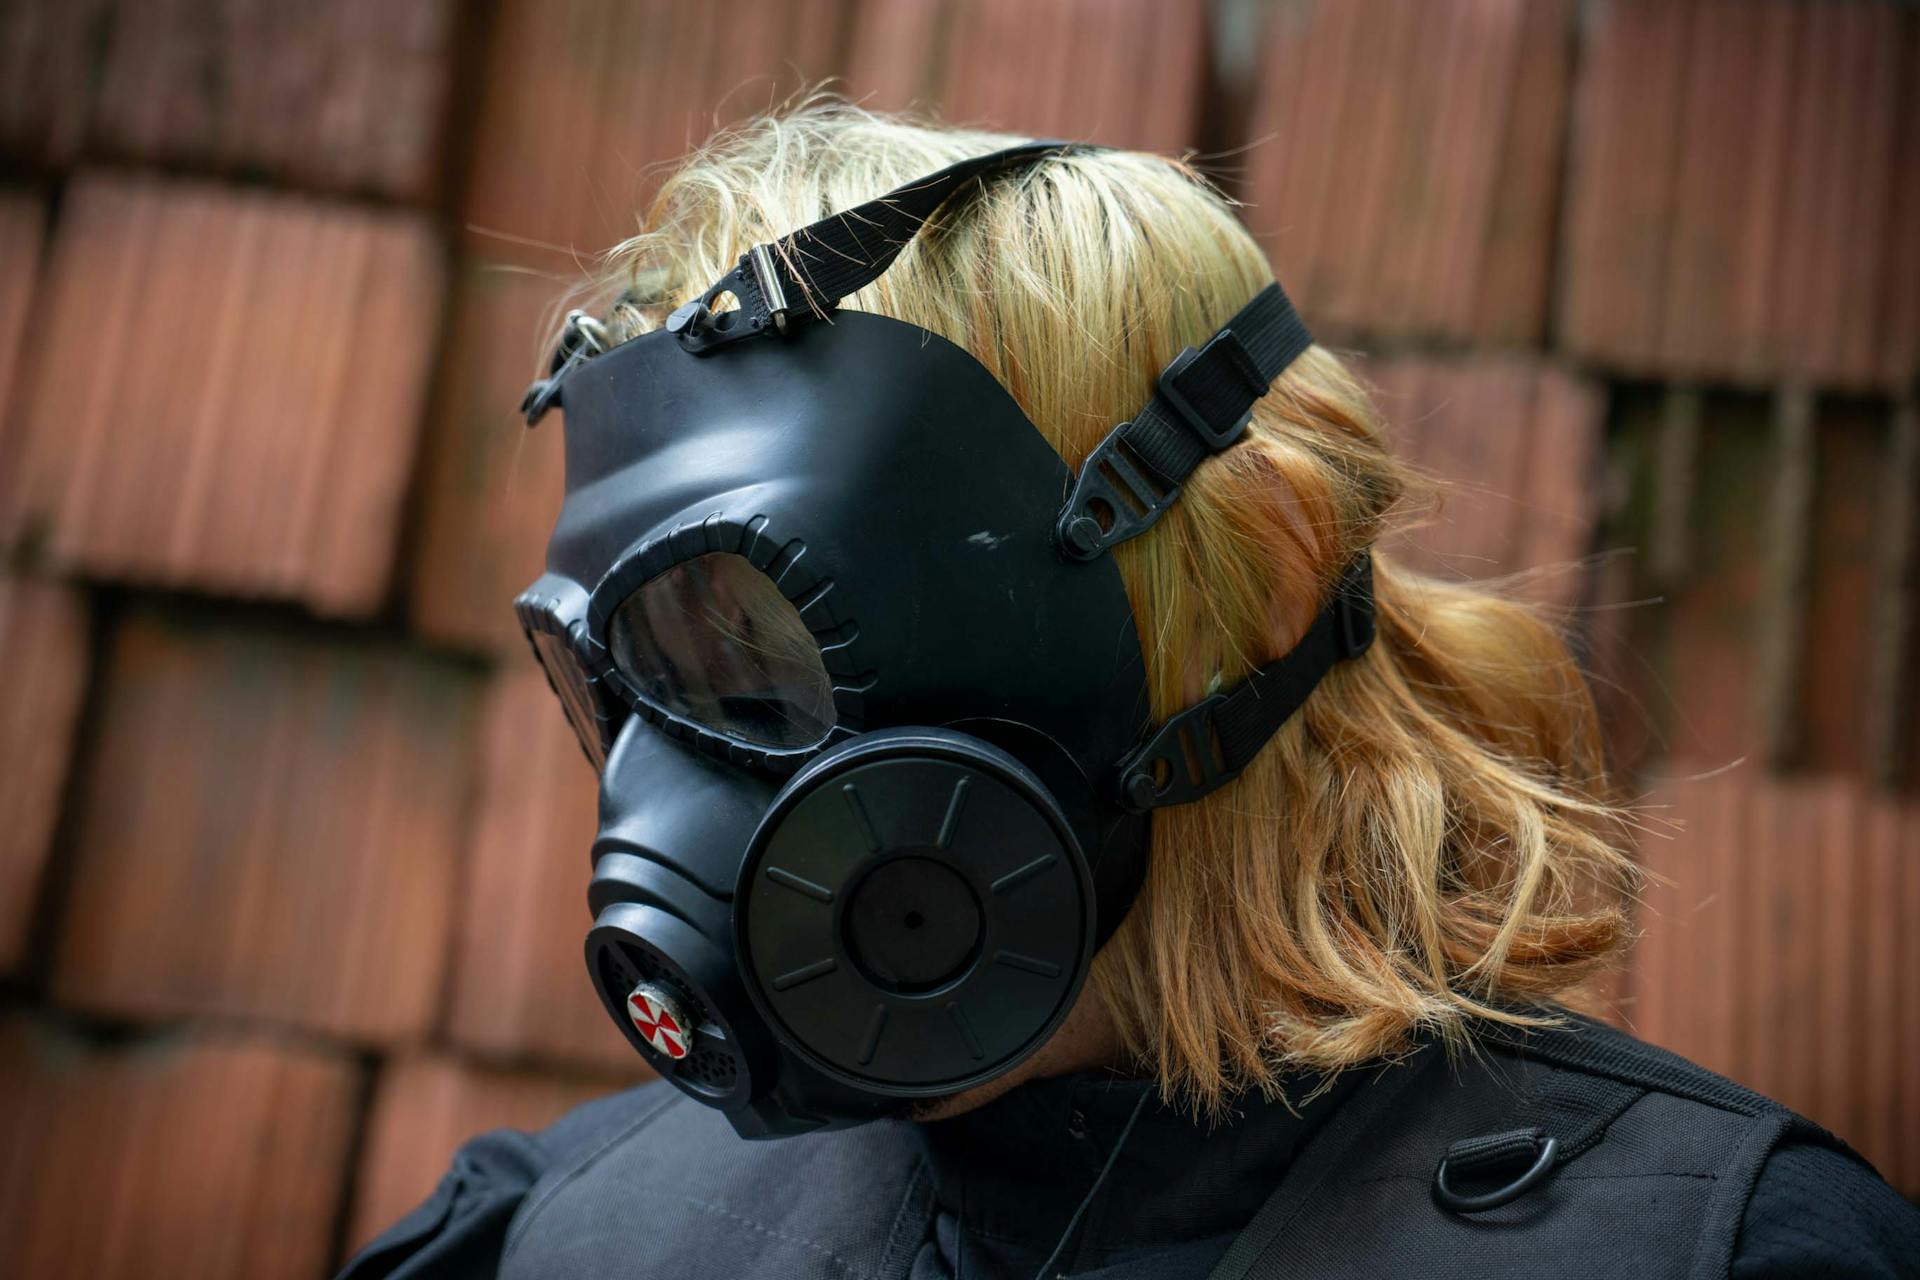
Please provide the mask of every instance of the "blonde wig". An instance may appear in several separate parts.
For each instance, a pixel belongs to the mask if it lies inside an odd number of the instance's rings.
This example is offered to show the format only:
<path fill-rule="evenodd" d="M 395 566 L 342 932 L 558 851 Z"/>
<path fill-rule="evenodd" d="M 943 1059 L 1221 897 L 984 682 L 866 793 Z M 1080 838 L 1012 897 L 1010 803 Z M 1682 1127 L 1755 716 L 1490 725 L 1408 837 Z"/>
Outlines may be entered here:
<path fill-rule="evenodd" d="M 1418 1030 L 1456 1040 L 1471 1017 L 1521 1018 L 1514 1004 L 1563 992 L 1595 972 L 1625 940 L 1632 875 L 1616 810 L 1606 800 L 1594 704 L 1556 628 L 1530 608 L 1481 588 L 1434 580 L 1376 553 L 1379 638 L 1365 658 L 1337 668 L 1235 783 L 1197 803 L 1156 813 L 1148 879 L 1127 919 L 1097 957 L 1091 980 L 1128 1048 L 1168 1095 L 1204 1111 L 1246 1088 L 1274 1089 L 1294 1070 L 1333 1071 L 1402 1050 Z M 996 179 L 943 211 L 883 278 L 844 304 L 924 326 L 963 347 L 994 373 L 1070 466 L 1147 400 L 1158 371 L 1185 346 L 1200 344 L 1273 277 L 1267 261 L 1220 194 L 1182 161 L 1119 150 L 1078 150 Z M 1403 518 L 1418 479 L 1392 454 L 1364 387 L 1337 357 L 1316 345 L 1273 384 L 1239 445 L 1202 463 L 1158 528 L 1114 551 L 1141 629 L 1155 715 L 1163 718 L 1293 646 L 1344 563 Z M 668 177 L 636 235 L 607 258 L 608 324 L 617 340 L 647 329 L 731 268 L 745 250 L 944 166 L 1020 139 L 904 121 L 818 101 L 721 134 Z"/>

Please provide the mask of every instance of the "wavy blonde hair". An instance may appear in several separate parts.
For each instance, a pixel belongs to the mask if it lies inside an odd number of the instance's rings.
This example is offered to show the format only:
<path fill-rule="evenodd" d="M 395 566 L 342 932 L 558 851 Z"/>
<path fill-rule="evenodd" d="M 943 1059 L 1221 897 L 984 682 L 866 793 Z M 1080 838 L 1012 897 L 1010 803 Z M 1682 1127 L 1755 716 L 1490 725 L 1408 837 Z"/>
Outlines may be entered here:
<path fill-rule="evenodd" d="M 1554 625 L 1532 608 L 1483 588 L 1424 578 L 1376 550 L 1378 640 L 1366 656 L 1336 669 L 1234 784 L 1196 803 L 1156 813 L 1147 882 L 1125 921 L 1096 958 L 1091 980 L 1127 1046 L 1170 1096 L 1210 1110 L 1242 1088 L 1277 1089 L 1292 1070 L 1332 1071 L 1400 1051 L 1422 1030 L 1458 1042 L 1471 1018 L 1526 1019 L 1513 1003 L 1562 994 L 1603 966 L 1626 939 L 1634 867 L 1623 852 L 1622 814 L 1607 801 L 1595 710 L 1583 677 Z M 918 324 L 962 346 L 994 373 L 1070 466 L 1148 399 L 1157 372 L 1185 346 L 1201 343 L 1274 276 L 1227 201 L 1186 163 L 1155 155 L 1088 148 L 998 177 L 942 212 L 882 279 L 842 304 Z M 1239 445 L 1202 463 L 1156 530 L 1113 551 L 1139 623 L 1156 717 L 1163 718 L 1292 647 L 1347 561 L 1416 507 L 1419 478 L 1391 453 L 1365 388 L 1333 353 L 1314 346 L 1271 386 Z M 643 331 L 729 270 L 745 250 L 962 159 L 1020 141 L 1000 134 L 930 126 L 817 100 L 721 134 L 668 176 L 636 236 L 610 253 L 604 277 L 616 339 Z"/>

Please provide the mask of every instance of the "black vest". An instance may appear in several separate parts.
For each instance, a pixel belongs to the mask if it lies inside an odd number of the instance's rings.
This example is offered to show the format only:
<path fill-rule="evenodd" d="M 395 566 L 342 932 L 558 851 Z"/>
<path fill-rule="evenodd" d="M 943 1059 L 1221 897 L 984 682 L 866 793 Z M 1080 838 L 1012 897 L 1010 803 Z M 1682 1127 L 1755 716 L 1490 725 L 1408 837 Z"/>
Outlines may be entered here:
<path fill-rule="evenodd" d="M 1760 1166 L 1786 1137 L 1846 1150 L 1824 1131 L 1759 1095 L 1600 1024 L 1569 1016 L 1565 1026 L 1538 1032 L 1485 1029 L 1465 1055 L 1426 1045 L 1394 1065 L 1350 1073 L 1330 1111 L 1304 1135 L 1262 1208 L 1210 1246 L 1104 1254 L 1069 1243 L 1057 1272 L 1122 1280 L 1150 1277 L 1600 1276 L 1725 1277 Z M 902 1121 L 769 1143 L 741 1142 L 719 1116 L 658 1085 L 595 1105 L 564 1122 L 566 1157 L 547 1163 L 500 1214 L 493 1242 L 503 1280 L 558 1280 L 631 1276 L 921 1280 L 951 1274 L 956 1219 L 940 1209 L 923 1133 Z M 362 1255 L 349 1276 L 417 1274 L 379 1261 L 408 1255 L 407 1230 L 428 1230 L 431 1202 Z M 1226 1130 L 1200 1136 L 1209 1143 L 1239 1140 Z M 969 1260 L 966 1275 L 998 1280 Z M 1075 1196 L 1091 1180 L 1070 1171 Z"/>

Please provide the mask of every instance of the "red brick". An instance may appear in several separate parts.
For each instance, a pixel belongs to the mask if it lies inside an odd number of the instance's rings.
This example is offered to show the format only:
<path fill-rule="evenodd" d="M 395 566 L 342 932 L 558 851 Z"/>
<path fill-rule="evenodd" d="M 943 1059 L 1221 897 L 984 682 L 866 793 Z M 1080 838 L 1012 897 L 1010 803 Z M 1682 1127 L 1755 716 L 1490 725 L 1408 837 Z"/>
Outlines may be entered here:
<path fill-rule="evenodd" d="M 1875 1124 L 1875 1111 L 1884 1108 L 1898 1118 L 1920 1108 L 1920 1086 L 1910 1082 L 1912 1062 L 1901 1060 L 1902 1023 L 1920 1023 L 1920 1019 L 1907 1014 L 1920 999 L 1920 948 L 1904 945 L 1911 928 L 1903 917 L 1903 877 L 1920 855 L 1920 822 L 1915 807 L 1875 796 L 1862 814 L 1858 930 L 1860 1039 L 1853 1047 L 1859 1055 L 1858 1087 L 1864 1103 L 1852 1126 L 1859 1148 L 1886 1177 L 1905 1187 L 1910 1196 L 1920 1185 L 1920 1164 L 1908 1164 L 1902 1147 L 1901 1120 Z M 1920 1121 L 1910 1126 L 1920 1132 Z"/>
<path fill-rule="evenodd" d="M 1249 129 L 1256 148 L 1248 153 L 1245 182 L 1246 218 L 1251 228 L 1262 235 L 1294 299 L 1318 325 L 1317 303 L 1324 295 L 1340 296 L 1332 273 L 1353 269 L 1351 264 L 1334 262 L 1321 252 L 1322 231 L 1331 219 L 1328 211 L 1346 192 L 1334 191 L 1334 163 L 1342 144 L 1334 129 L 1353 54 L 1360 11 L 1359 5 L 1297 2 L 1278 6 L 1270 16 L 1259 84 L 1279 91 L 1255 100 Z M 1274 154 L 1263 154 L 1258 140 L 1276 135 Z M 1401 143 L 1398 159 L 1419 150 L 1412 138 Z M 1355 291 L 1372 298 L 1378 286 L 1371 282 Z M 1399 164 L 1394 174 L 1378 179 L 1392 192 Z M 1351 193 L 1358 199 L 1367 188 Z"/>
<path fill-rule="evenodd" d="M 1895 1009 L 1902 1011 L 1898 1021 L 1898 1061 L 1908 1068 L 1901 1073 L 1901 1091 L 1895 1102 L 1893 1129 L 1900 1145 L 1898 1184 L 1910 1198 L 1920 1199 L 1920 1085 L 1913 1084 L 1911 1064 L 1920 1060 L 1920 1018 L 1912 1014 L 1920 1005 L 1920 932 L 1912 929 L 1912 921 L 1920 918 L 1920 811 L 1912 802 L 1902 807 L 1899 818 L 1900 940 Z"/>
<path fill-rule="evenodd" d="M 1634 558 L 1628 535 L 1617 525 L 1608 525 L 1604 553 L 1595 570 L 1594 611 L 1585 619 L 1583 668 L 1587 672 L 1606 743 L 1609 772 L 1619 779 L 1638 777 L 1661 751 L 1650 686 L 1649 657 L 1640 647 L 1644 628 L 1641 621 L 1650 607 L 1636 589 Z"/>
<path fill-rule="evenodd" d="M 1903 16 L 1890 5 L 1807 6 L 1800 50 L 1802 71 L 1788 156 L 1789 196 L 1779 260 L 1780 277 L 1772 308 L 1781 331 L 1780 357 L 1783 368 L 1829 384 L 1863 386 L 1873 379 L 1875 333 L 1881 318 L 1883 228 L 1890 198 L 1900 33 Z"/>
<path fill-rule="evenodd" d="M 1568 4 L 1494 0 L 1349 0 L 1292 0 L 1270 12 L 1255 100 L 1250 114 L 1246 188 L 1250 224 L 1268 245 L 1282 279 L 1318 328 L 1328 333 L 1425 334 L 1516 342 L 1536 341 L 1542 329 L 1567 77 Z"/>
<path fill-rule="evenodd" d="M 1920 884 L 1913 855 L 1920 850 L 1920 806 L 1869 795 L 1857 780 L 1836 777 L 1783 780 L 1747 768 L 1702 781 L 1687 779 L 1677 766 L 1655 795 L 1685 826 L 1675 840 L 1646 840 L 1642 855 L 1657 878 L 1647 896 L 1643 936 L 1633 955 L 1631 1024 L 1638 1033 L 1794 1106 L 1863 1149 L 1910 1196 L 1920 1175 L 1902 1148 L 1917 1099 L 1899 1056 L 1920 1041 L 1920 955 L 1900 922 Z"/>
<path fill-rule="evenodd" d="M 1779 495 L 1778 429 L 1766 408 L 1746 400 L 1713 398 L 1703 418 L 1691 506 L 1689 577 L 1674 587 L 1658 612 L 1665 661 L 1661 670 L 1670 721 L 1668 748 L 1689 758 L 1721 764 L 1760 753 L 1765 746 L 1763 712 L 1780 693 L 1778 683 L 1785 672 L 1767 667 L 1763 651 L 1768 621 L 1783 622 L 1782 601 L 1770 579 L 1771 557 L 1780 550 L 1771 543 L 1769 519 Z"/>
<path fill-rule="evenodd" d="M 1869 726 L 1872 707 L 1878 699 L 1896 697 L 1895 690 L 1875 688 L 1875 649 L 1882 641 L 1881 630 L 1895 623 L 1879 593 L 1878 562 L 1886 553 L 1881 481 L 1889 462 L 1882 417 L 1851 405 L 1825 405 L 1816 424 L 1816 482 L 1806 539 L 1809 559 L 1803 617 L 1807 635 L 1793 692 L 1797 703 L 1794 763 L 1817 770 L 1882 775 L 1885 762 L 1872 759 Z"/>
<path fill-rule="evenodd" d="M 1395 429 L 1396 448 L 1444 484 L 1436 518 L 1395 543 L 1416 565 L 1452 576 L 1481 577 L 1520 573 L 1528 595 L 1568 604 L 1582 595 L 1586 571 L 1577 563 L 1589 554 L 1598 518 L 1595 496 L 1603 408 L 1599 390 L 1555 366 L 1508 357 L 1459 359 L 1404 357 L 1382 361 L 1367 371 L 1381 386 L 1380 405 Z"/>
<path fill-rule="evenodd" d="M 1341 133 L 1359 148 L 1345 168 L 1350 186 L 1344 215 L 1327 226 L 1324 244 L 1311 263 L 1296 262 L 1287 272 L 1287 286 L 1314 299 L 1314 324 L 1330 331 L 1364 328 L 1373 306 L 1371 265 L 1381 244 L 1392 212 L 1393 186 L 1409 141 L 1404 102 L 1424 54 L 1418 39 L 1420 24 L 1412 19 L 1418 1 L 1398 0 L 1390 7 L 1374 6 L 1364 57 L 1379 73 L 1348 77 L 1340 122 Z"/>
<path fill-rule="evenodd" d="M 21 196 L 9 195 L 0 198 L 0 404 L 13 405 L 15 393 L 14 378 L 19 356 L 27 331 L 40 257 L 45 213 L 39 201 Z"/>
<path fill-rule="evenodd" d="M 577 1105 L 627 1086 L 632 1080 L 541 1074 L 483 1068 L 441 1055 L 403 1057 L 384 1066 L 376 1083 L 354 1195 L 348 1251 L 359 1248 L 425 1199 L 448 1168 L 453 1152 L 466 1140 L 482 1132 L 503 1127 L 526 1131 L 540 1130 Z"/>
<path fill-rule="evenodd" d="M 1772 4 L 1761 7 L 1746 24 L 1756 28 L 1759 43 L 1753 61 L 1744 73 L 1752 109 L 1748 121 L 1728 123 L 1734 134 L 1722 143 L 1748 152 L 1748 171 L 1731 192 L 1730 253 L 1734 280 L 1724 342 L 1734 368 L 1742 377 L 1759 380 L 1778 364 L 1781 335 L 1774 324 L 1772 289 L 1786 208 L 1786 190 L 1796 179 L 1781 161 L 1793 119 L 1793 94 L 1798 75 L 1798 54 L 1803 18 L 1800 5 Z M 1696 327 L 1710 324 L 1712 319 L 1695 319 Z"/>
<path fill-rule="evenodd" d="M 1434 119 L 1439 133 L 1420 185 L 1432 200 L 1411 229 L 1421 247 L 1419 288 L 1409 319 L 1422 332 L 1462 334 L 1472 333 L 1507 121 L 1517 72 L 1516 59 L 1525 0 L 1483 0 L 1454 6 L 1446 46 L 1444 88 Z M 1420 207 L 1411 199 L 1400 206 L 1409 211 Z"/>
<path fill-rule="evenodd" d="M 1897 118 L 1905 123 L 1894 152 L 1891 213 L 1885 224 L 1886 242 L 1882 252 L 1885 274 L 1885 309 L 1878 356 L 1878 370 L 1881 381 L 1890 386 L 1912 385 L 1920 375 L 1920 237 L 1911 232 L 1920 222 L 1920 123 L 1920 49 L 1920 22 L 1909 17 L 1904 44 L 1904 99 Z"/>
<path fill-rule="evenodd" d="M 795 89 L 834 71 L 845 0 L 744 0 L 721 7 L 656 0 L 505 0 L 491 27 L 470 184 L 464 209 L 470 240 L 491 257 L 531 258 L 558 270 L 577 271 L 587 257 L 632 234 L 660 178 L 660 167 L 704 141 L 717 127 L 774 105 Z"/>
<path fill-rule="evenodd" d="M 878 109 L 930 108 L 945 119 L 1026 134 L 1081 139 L 1170 153 L 1196 144 L 1207 19 L 1205 5 L 1194 0 L 1060 0 L 1043 6 L 1010 0 L 858 0 L 847 91 Z"/>
<path fill-rule="evenodd" d="M 92 175 L 70 189 L 53 244 L 41 344 L 6 452 L 16 460 L 0 480 L 0 539 L 42 538 L 55 564 L 92 575 L 244 595 L 296 599 L 326 613 L 365 614 L 384 598 L 438 319 L 439 255 L 421 219 L 203 185 Z"/>
<path fill-rule="evenodd" d="M 453 304 L 448 347 L 422 469 L 420 539 L 413 560 L 410 612 L 415 629 L 437 641 L 466 648 L 523 652 L 525 644 L 511 610 L 513 596 L 538 576 L 564 488 L 561 421 L 554 415 L 530 431 L 517 408 L 526 386 L 542 370 L 558 290 L 542 277 L 478 267 L 463 276 Z"/>
<path fill-rule="evenodd" d="M 1653 364 L 1657 352 L 1669 231 L 1674 211 L 1674 188 L 1685 82 L 1685 44 L 1691 5 L 1660 0 L 1609 0 L 1584 7 L 1581 71 L 1576 90 L 1568 190 L 1565 268 L 1561 294 L 1560 328 L 1574 349 L 1632 370 Z"/>
<path fill-rule="evenodd" d="M 475 790 L 454 956 L 447 1036 L 457 1044 L 498 1057 L 574 1061 L 624 1072 L 632 1069 L 637 1058 L 601 1006 L 588 978 L 582 952 L 591 917 L 586 898 L 591 872 L 590 850 L 597 827 L 596 780 L 553 696 L 528 655 L 496 679 L 488 699 L 481 735 L 484 755 Z"/>
<path fill-rule="evenodd" d="M 1920 19 L 1893 5 L 1787 3 L 1783 0 L 1603 0 L 1588 7 L 1568 183 L 1566 271 L 1559 322 L 1576 353 L 1629 372 L 1762 382 L 1785 373 L 1825 386 L 1867 389 L 1911 376 L 1914 343 L 1909 332 L 1914 259 L 1897 228 L 1913 197 L 1898 187 L 1912 131 L 1906 118 Z"/>
<path fill-rule="evenodd" d="M 1540 599 L 1571 605 L 1581 598 L 1589 569 L 1580 563 L 1592 553 L 1600 517 L 1599 488 L 1606 397 L 1599 386 L 1553 365 L 1540 368 L 1534 383 L 1526 464 L 1517 498 L 1522 508 L 1511 557 L 1516 569 L 1542 571 L 1529 585 L 1529 593 Z"/>
<path fill-rule="evenodd" d="M 1512 97 L 1495 188 L 1492 194 L 1473 332 L 1482 341 L 1521 345 L 1541 338 L 1553 266 L 1552 255 L 1571 82 L 1572 0 L 1531 0 L 1522 6 Z"/>
<path fill-rule="evenodd" d="M 1920 792 L 1920 669 L 1911 658 L 1920 636 L 1920 405 L 1910 401 L 1894 407 L 1890 414 L 1888 461 L 1882 487 L 1885 528 L 1878 607 L 1882 612 L 1879 650 L 1876 656 L 1876 699 L 1872 729 L 1875 755 L 1883 779 Z"/>
<path fill-rule="evenodd" d="M 1643 857 L 1652 877 L 1642 916 L 1643 936 L 1633 972 L 1630 1023 L 1635 1032 L 1717 1070 L 1729 1071 L 1743 1024 L 1730 1001 L 1730 983 L 1740 959 L 1733 952 L 1735 903 L 1725 894 L 1722 876 L 1744 837 L 1744 785 L 1740 778 L 1721 776 L 1704 780 L 1676 777 L 1656 793 L 1656 830 L 1664 833 L 1643 843 Z"/>
<path fill-rule="evenodd" d="M 0 669 L 7 672 L 8 697 L 0 701 L 0 756 L 9 763 L 0 773 L 0 973 L 15 973 L 22 964 L 71 755 L 88 666 L 90 638 L 83 600 L 71 590 L 43 582 L 0 575 Z"/>
<path fill-rule="evenodd" d="M 231 0 L 119 0 L 113 8 L 90 132 L 94 148 L 107 154 L 206 169 L 263 174 L 298 185 L 371 192 L 418 201 L 437 194 L 441 140 L 452 70 L 455 7 L 451 0 L 323 0 L 297 5 L 236 4 Z"/>
<path fill-rule="evenodd" d="M 1693 52 L 1683 90 L 1684 108 L 1674 119 L 1681 159 L 1677 172 L 1662 325 L 1664 365 L 1673 371 L 1704 376 L 1725 363 L 1728 320 L 1738 312 L 1736 297 L 1749 278 L 1749 265 L 1740 258 L 1744 224 L 1753 219 L 1770 221 L 1780 197 L 1778 168 L 1770 151 L 1790 97 L 1774 76 L 1791 52 L 1791 23 L 1797 15 L 1787 6 L 1762 5 L 1756 22 L 1748 4 L 1708 3 L 1689 6 L 1686 37 Z M 1769 96 L 1753 98 L 1748 86 L 1768 84 Z"/>
<path fill-rule="evenodd" d="M 0 151 L 54 164 L 68 163 L 80 151 L 86 125 L 88 96 L 95 65 L 94 49 L 109 0 L 11 0 L 0 8 Z"/>
<path fill-rule="evenodd" d="M 137 614 L 116 631 L 105 664 L 98 735 L 82 786 L 69 901 L 56 956 L 54 992 L 64 1003 L 142 1022 L 197 1015 L 268 1020 L 371 1043 L 405 1042 L 420 1036 L 435 1019 L 453 909 L 471 715 L 467 677 L 447 667 L 372 643 L 332 643 L 268 629 L 228 628 Z"/>
<path fill-rule="evenodd" d="M 166 1274 L 272 1280 L 326 1273 L 355 1121 L 357 1074 L 348 1059 L 260 1038 L 198 1037 L 105 1048 L 89 1046 L 15 1019 L 0 1028 L 0 1271 L 19 1280 L 49 1280 L 82 1275 L 107 1280 Z"/>

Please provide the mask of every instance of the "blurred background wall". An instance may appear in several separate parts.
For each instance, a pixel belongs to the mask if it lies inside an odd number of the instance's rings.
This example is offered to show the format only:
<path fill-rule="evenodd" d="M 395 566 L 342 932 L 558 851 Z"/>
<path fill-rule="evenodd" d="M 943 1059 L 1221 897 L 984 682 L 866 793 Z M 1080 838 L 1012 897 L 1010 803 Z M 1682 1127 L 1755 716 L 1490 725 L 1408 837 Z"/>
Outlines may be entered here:
<path fill-rule="evenodd" d="M 557 424 L 528 433 L 512 412 L 542 343 L 541 315 L 587 257 L 626 233 L 664 164 L 712 131 L 824 76 L 871 105 L 1209 157 L 1317 331 L 1362 361 L 1409 452 L 1460 487 L 1405 552 L 1444 572 L 1486 576 L 1574 562 L 1525 586 L 1566 605 L 1605 702 L 1619 760 L 1654 807 L 1645 938 L 1611 994 L 1632 1028 L 1802 1108 L 1860 1146 L 1909 1195 L 1920 1194 L 1920 739 L 1914 591 L 1920 552 L 1920 12 L 1870 0 L 787 0 L 497 0 L 0 0 L 0 1273 L 315 1277 L 426 1193 L 463 1135 L 500 1123 L 530 1126 L 640 1073 L 579 972 L 594 785 L 512 627 L 509 597 L 535 573 L 559 489 Z"/>

